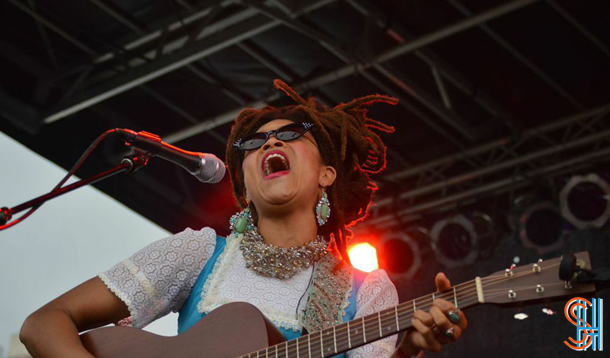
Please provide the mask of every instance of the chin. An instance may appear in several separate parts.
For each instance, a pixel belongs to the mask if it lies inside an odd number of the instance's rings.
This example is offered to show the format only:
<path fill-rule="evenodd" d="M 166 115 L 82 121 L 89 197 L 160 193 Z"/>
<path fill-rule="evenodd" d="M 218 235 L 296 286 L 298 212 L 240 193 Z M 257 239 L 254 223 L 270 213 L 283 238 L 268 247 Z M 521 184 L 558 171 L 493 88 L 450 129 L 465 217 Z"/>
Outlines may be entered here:
<path fill-rule="evenodd" d="M 285 204 L 289 202 L 294 198 L 296 193 L 294 193 L 289 191 L 275 190 L 274 190 L 267 193 L 266 194 L 264 200 L 268 203 L 272 205 L 281 205 Z"/>

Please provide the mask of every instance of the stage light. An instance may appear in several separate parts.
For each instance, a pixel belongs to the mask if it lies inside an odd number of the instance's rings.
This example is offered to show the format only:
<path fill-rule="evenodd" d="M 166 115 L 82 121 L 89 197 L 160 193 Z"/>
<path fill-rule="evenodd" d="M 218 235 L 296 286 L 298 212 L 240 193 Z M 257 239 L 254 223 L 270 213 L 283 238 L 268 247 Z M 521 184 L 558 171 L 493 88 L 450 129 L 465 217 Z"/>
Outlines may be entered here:
<path fill-rule="evenodd" d="M 476 231 L 473 222 L 464 215 L 457 215 L 450 218 L 441 220 L 435 223 L 431 231 L 432 245 L 439 262 L 443 263 L 446 267 L 455 267 L 461 265 L 465 265 L 472 264 L 477 257 L 479 236 Z"/>
<path fill-rule="evenodd" d="M 610 217 L 610 186 L 606 181 L 596 174 L 591 174 L 584 176 L 575 176 L 571 178 L 561 191 L 560 198 L 560 206 L 563 217 L 579 229 L 600 228 L 607 222 Z"/>
<path fill-rule="evenodd" d="M 379 268 L 377 254 L 377 250 L 370 243 L 366 242 L 362 242 L 354 245 L 348 248 L 348 255 L 352 264 L 354 268 L 366 272 L 370 272 L 374 270 Z"/>
<path fill-rule="evenodd" d="M 528 208 L 521 217 L 520 230 L 520 238 L 522 243 L 525 247 L 535 249 L 541 254 L 545 254 L 557 250 L 563 245 L 564 227 L 563 219 L 554 205 L 549 202 L 541 202 Z"/>
<path fill-rule="evenodd" d="M 378 247 L 380 252 L 381 267 L 386 270 L 391 279 L 395 282 L 405 279 L 409 279 L 413 277 L 421 267 L 421 250 L 419 244 L 420 236 L 424 236 L 424 241 L 429 241 L 426 229 L 417 227 L 408 229 L 400 232 L 390 232 L 381 237 Z"/>

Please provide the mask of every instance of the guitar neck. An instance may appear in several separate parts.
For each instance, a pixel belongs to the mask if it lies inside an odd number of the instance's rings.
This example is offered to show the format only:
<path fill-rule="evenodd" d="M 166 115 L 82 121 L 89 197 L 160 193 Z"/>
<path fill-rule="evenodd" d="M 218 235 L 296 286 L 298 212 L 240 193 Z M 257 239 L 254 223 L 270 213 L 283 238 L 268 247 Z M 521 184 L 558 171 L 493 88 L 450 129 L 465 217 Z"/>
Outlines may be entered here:
<path fill-rule="evenodd" d="M 428 311 L 432 306 L 434 299 L 441 298 L 451 302 L 459 309 L 463 309 L 477 305 L 483 301 L 480 279 L 478 278 L 453 287 L 450 291 L 423 296 L 400 304 L 391 308 L 316 332 L 301 336 L 301 337 L 242 356 L 240 358 L 272 357 L 281 358 L 319 358 L 329 357 L 364 345 L 400 332 L 412 327 L 411 321 L 416 310 Z"/>

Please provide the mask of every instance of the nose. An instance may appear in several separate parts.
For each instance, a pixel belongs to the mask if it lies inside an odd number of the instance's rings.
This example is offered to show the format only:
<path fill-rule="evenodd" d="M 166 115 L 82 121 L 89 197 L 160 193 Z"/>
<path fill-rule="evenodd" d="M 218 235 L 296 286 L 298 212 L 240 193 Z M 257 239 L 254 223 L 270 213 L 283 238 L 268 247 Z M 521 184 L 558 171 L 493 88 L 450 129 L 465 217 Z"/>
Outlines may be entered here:
<path fill-rule="evenodd" d="M 279 140 L 275 137 L 275 134 L 272 134 L 268 140 L 262 147 L 263 151 L 266 151 L 274 147 L 282 147 L 286 144 L 283 141 Z"/>

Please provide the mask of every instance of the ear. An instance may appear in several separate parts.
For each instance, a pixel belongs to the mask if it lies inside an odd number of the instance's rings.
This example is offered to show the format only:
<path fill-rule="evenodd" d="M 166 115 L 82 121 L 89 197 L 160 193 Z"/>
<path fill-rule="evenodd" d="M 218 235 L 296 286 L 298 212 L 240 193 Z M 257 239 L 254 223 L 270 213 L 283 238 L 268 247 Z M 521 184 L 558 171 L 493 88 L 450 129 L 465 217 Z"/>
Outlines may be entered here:
<path fill-rule="evenodd" d="M 322 187 L 327 187 L 333 184 L 335 180 L 337 175 L 336 170 L 332 166 L 322 165 L 320 169 L 319 184 Z"/>
<path fill-rule="evenodd" d="M 244 186 L 243 192 L 243 196 L 248 204 L 250 203 L 251 199 L 248 191 L 246 187 Z"/>

